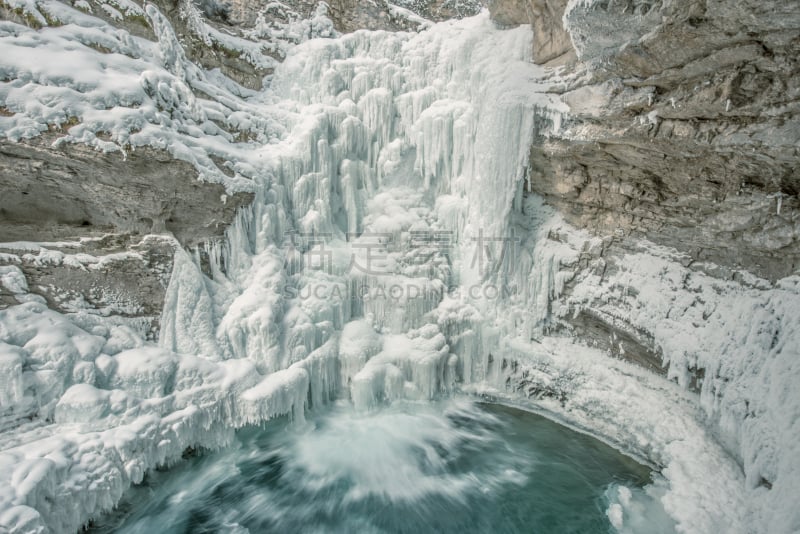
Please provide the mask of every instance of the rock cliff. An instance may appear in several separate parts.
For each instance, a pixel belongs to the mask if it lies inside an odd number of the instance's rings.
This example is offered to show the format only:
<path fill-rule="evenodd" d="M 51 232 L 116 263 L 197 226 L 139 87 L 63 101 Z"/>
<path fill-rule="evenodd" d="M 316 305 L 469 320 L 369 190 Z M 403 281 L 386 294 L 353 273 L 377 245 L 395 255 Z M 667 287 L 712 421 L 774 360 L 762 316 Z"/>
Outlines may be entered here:
<path fill-rule="evenodd" d="M 536 62 L 562 65 L 562 72 L 572 73 L 571 81 L 551 87 L 570 107 L 569 119 L 560 134 L 540 137 L 531 149 L 528 190 L 544 197 L 570 224 L 603 238 L 604 246 L 570 269 L 575 276 L 592 266 L 607 278 L 623 268 L 624 258 L 642 239 L 678 250 L 685 268 L 722 280 L 744 280 L 747 272 L 772 282 L 797 272 L 800 265 L 800 78 L 800 6 L 794 2 L 630 1 L 496 1 L 488 4 L 493 17 L 501 25 L 533 24 L 533 55 Z M 622 310 L 613 317 L 584 304 L 565 315 L 561 325 L 614 352 L 623 354 L 658 369 L 659 351 L 651 335 L 627 321 Z"/>
<path fill-rule="evenodd" d="M 685 0 L 669 2 L 572 2 L 569 6 L 540 1 L 492 5 L 503 24 L 529 22 L 528 13 L 549 13 L 543 18 L 560 31 L 562 18 L 577 58 L 566 67 L 580 72 L 573 84 L 553 88 L 571 108 L 570 121 L 562 135 L 543 139 L 533 149 L 531 160 L 531 190 L 544 196 L 574 225 L 603 233 L 645 238 L 685 251 L 693 260 L 743 268 L 773 281 L 796 271 L 800 260 L 800 229 L 798 217 L 800 122 L 798 115 L 800 92 L 800 9 L 796 3 L 784 1 L 732 3 Z M 534 54 L 543 62 L 553 58 L 546 43 L 541 35 L 534 40 Z M 567 41 L 560 36 L 557 53 L 567 54 Z"/>

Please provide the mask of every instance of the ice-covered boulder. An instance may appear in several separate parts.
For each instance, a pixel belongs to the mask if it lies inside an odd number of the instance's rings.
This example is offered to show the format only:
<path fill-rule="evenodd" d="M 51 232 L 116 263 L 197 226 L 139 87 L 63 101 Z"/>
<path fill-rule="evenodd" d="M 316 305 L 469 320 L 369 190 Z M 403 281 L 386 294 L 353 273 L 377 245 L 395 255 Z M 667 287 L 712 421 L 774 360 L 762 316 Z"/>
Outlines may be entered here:
<path fill-rule="evenodd" d="M 12 293 L 16 295 L 23 294 L 28 292 L 28 286 L 25 277 L 20 268 L 15 265 L 0 265 L 0 286 Z"/>
<path fill-rule="evenodd" d="M 109 335 L 102 350 L 103 354 L 114 355 L 126 350 L 141 347 L 143 343 L 141 336 L 128 326 L 122 325 L 114 325 L 109 330 Z"/>
<path fill-rule="evenodd" d="M 77 384 L 70 387 L 64 394 L 58 402 L 55 409 L 55 422 L 60 423 L 67 423 L 90 422 L 100 419 L 108 414 L 110 407 L 109 400 L 111 393 L 107 391 L 98 389 L 90 384 Z"/>
<path fill-rule="evenodd" d="M 146 346 L 123 351 L 114 357 L 116 368 L 109 378 L 109 386 L 114 388 L 123 389 L 138 397 L 143 398 L 161 397 L 168 394 L 173 390 L 175 374 L 177 365 L 175 355 L 164 349 L 152 346 Z"/>

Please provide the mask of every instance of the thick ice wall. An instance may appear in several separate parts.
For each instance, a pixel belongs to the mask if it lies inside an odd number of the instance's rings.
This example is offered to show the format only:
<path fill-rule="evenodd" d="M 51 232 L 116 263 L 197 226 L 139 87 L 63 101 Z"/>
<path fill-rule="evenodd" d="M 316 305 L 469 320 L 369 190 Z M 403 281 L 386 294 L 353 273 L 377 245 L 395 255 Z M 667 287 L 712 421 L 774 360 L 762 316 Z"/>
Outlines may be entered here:
<path fill-rule="evenodd" d="M 310 102 L 331 102 L 338 90 L 340 99 L 349 98 L 357 103 L 359 121 L 366 126 L 371 138 L 367 147 L 358 145 L 361 158 L 373 169 L 390 140 L 402 138 L 409 147 L 416 147 L 417 169 L 429 188 L 433 179 L 441 192 L 453 192 L 448 184 L 461 176 L 467 186 L 457 192 L 476 202 L 489 197 L 479 183 L 492 184 L 502 191 L 516 191 L 515 185 L 522 177 L 535 120 L 538 116 L 552 125 L 560 107 L 555 100 L 542 96 L 540 103 L 530 96 L 536 93 L 535 66 L 528 64 L 529 36 L 522 30 L 499 32 L 492 29 L 488 20 L 479 18 L 461 32 L 433 31 L 410 37 L 398 49 L 399 37 L 391 34 L 355 34 L 334 42 L 308 44 L 308 49 L 298 48 L 276 72 L 275 92 L 291 99 L 301 87 Z M 487 213 L 486 221 L 505 221 L 509 204 L 504 196 L 491 206 L 479 201 L 475 213 Z M 511 59 L 507 62 L 495 62 L 494 50 L 502 49 Z M 346 127 L 336 135 L 352 139 L 352 127 Z M 472 153 L 480 164 L 477 168 L 470 165 Z M 311 169 L 320 171 L 311 156 Z M 375 59 L 375 51 L 382 51 L 381 59 Z M 425 112 L 435 103 L 437 111 Z M 400 120 L 395 121 L 395 108 Z"/>
<path fill-rule="evenodd" d="M 13 306 L 0 312 L 0 361 L 9 372 L 10 384 L 3 383 L 2 424 L 14 424 L 14 418 L 34 418 L 14 432 L 4 433 L 1 441 L 0 526 L 28 531 L 74 531 L 89 518 L 111 508 L 129 485 L 139 483 L 147 470 L 176 460 L 188 446 L 221 447 L 230 442 L 234 428 L 286 414 L 302 419 L 310 390 L 312 402 L 323 403 L 331 399 L 338 388 L 339 372 L 337 356 L 338 339 L 335 335 L 321 349 L 298 361 L 293 367 L 262 376 L 251 361 L 243 359 L 216 362 L 190 355 L 180 355 L 129 336 L 99 319 L 83 321 L 94 325 L 90 335 L 67 318 L 34 302 Z M 48 367 L 51 360 L 72 368 L 58 375 Z M 107 348 L 113 355 L 99 352 Z"/>
<path fill-rule="evenodd" d="M 290 136 L 276 147 L 273 189 L 281 186 L 289 195 L 272 199 L 289 219 L 285 228 L 329 239 L 351 239 L 360 232 L 387 230 L 370 217 L 371 199 L 378 196 L 390 176 L 393 183 L 451 196 L 462 202 L 449 202 L 438 228 L 454 232 L 465 249 L 475 234 L 503 235 L 507 229 L 511 207 L 525 172 L 528 150 L 534 133 L 558 127 L 559 104 L 545 95 L 537 99 L 539 69 L 529 63 L 529 36 L 525 30 L 497 31 L 486 17 L 480 17 L 456 27 L 448 24 L 418 35 L 361 32 L 330 41 L 309 42 L 294 49 L 274 73 L 273 94 L 287 103 Z M 258 277 L 249 260 L 231 259 L 228 263 L 242 265 L 238 292 L 219 323 L 218 334 L 224 352 L 235 357 L 259 357 L 263 369 L 277 369 L 285 365 L 276 360 L 281 337 L 293 335 L 268 324 L 278 325 L 288 303 L 272 295 L 286 280 L 269 282 L 265 271 Z M 442 278 L 427 280 L 408 274 L 389 271 L 392 276 L 360 276 L 350 286 L 358 290 L 350 312 L 369 314 L 379 327 L 386 326 L 397 332 L 423 325 L 422 317 L 436 307 L 438 298 L 405 300 L 399 307 L 374 294 L 400 284 L 420 286 L 426 294 L 441 295 L 450 282 Z M 277 243 L 273 235 L 262 236 L 258 219 L 231 230 L 232 239 L 245 234 L 257 241 L 248 247 L 239 247 L 243 256 Z M 486 273 L 478 273 L 464 262 L 459 265 L 462 279 L 480 282 Z M 396 174 L 405 168 L 402 160 L 415 161 L 410 175 Z M 399 241 L 410 226 L 388 229 Z M 496 62 L 496 49 L 510 55 L 509 62 Z M 277 267 L 281 252 L 276 250 L 270 263 Z M 253 305 L 272 302 L 258 311 Z"/>

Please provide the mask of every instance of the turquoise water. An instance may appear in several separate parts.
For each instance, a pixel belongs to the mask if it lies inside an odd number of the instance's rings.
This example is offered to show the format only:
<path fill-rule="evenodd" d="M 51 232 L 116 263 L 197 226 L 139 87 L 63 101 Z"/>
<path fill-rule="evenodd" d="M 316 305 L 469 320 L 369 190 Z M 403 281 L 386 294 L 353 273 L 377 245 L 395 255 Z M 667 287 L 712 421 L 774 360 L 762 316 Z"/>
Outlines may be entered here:
<path fill-rule="evenodd" d="M 460 399 L 433 403 L 400 403 L 371 414 L 357 414 L 348 405 L 337 405 L 310 419 L 302 428 L 279 419 L 262 427 L 239 430 L 236 445 L 223 451 L 198 454 L 165 471 L 151 472 L 143 484 L 132 490 L 116 512 L 94 523 L 94 532 L 155 533 L 267 532 L 406 533 L 565 533 L 614 532 L 606 512 L 620 486 L 644 495 L 639 488 L 650 482 L 650 470 L 599 441 L 531 413 L 512 408 Z M 639 517 L 645 531 L 655 532 L 654 521 Z M 640 505 L 645 515 L 652 506 Z"/>

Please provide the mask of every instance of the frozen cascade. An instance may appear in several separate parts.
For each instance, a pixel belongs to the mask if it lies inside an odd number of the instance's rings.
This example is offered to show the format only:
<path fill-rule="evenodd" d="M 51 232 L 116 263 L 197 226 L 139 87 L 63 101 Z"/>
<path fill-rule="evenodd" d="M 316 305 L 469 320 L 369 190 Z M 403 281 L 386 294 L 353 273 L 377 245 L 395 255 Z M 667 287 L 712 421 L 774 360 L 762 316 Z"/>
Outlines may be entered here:
<path fill-rule="evenodd" d="M 239 217 L 229 231 L 221 254 L 210 255 L 213 282 L 205 286 L 222 289 L 229 301 L 216 318 L 207 316 L 205 332 L 213 334 L 225 358 L 251 358 L 262 372 L 271 373 L 309 357 L 350 319 L 368 317 L 375 328 L 401 335 L 424 326 L 454 281 L 481 283 L 484 276 L 468 261 L 472 234 L 504 235 L 510 222 L 512 202 L 525 171 L 528 151 L 534 133 L 558 127 L 564 104 L 543 93 L 543 70 L 529 62 L 529 36 L 524 28 L 498 32 L 484 16 L 473 20 L 444 24 L 418 35 L 358 32 L 335 40 L 311 41 L 293 50 L 275 72 L 272 91 L 292 111 L 287 128 L 292 134 L 274 149 L 274 166 L 267 180 L 260 180 L 257 202 Z M 375 355 L 377 363 L 352 376 L 358 399 L 371 399 L 365 407 L 384 397 L 421 396 L 429 398 L 451 388 L 457 361 L 444 343 L 418 356 L 395 352 Z M 450 265 L 432 272 L 416 269 L 409 234 L 434 230 L 460 236 Z M 197 290 L 170 288 L 170 295 L 183 294 L 184 302 L 169 300 L 163 317 L 181 316 L 183 307 L 198 315 Z M 305 254 L 299 272 L 287 276 L 285 251 L 280 247 L 291 238 L 293 249 Z M 318 366 L 309 366 L 312 386 L 310 398 L 328 398 L 331 392 L 312 391 Z M 361 260 L 379 273 L 361 273 L 351 267 Z M 501 49 L 510 56 L 507 62 L 495 62 L 495 51 Z M 293 294 L 303 291 L 326 299 L 295 298 Z M 170 348 L 179 349 L 170 335 L 161 338 Z M 197 283 L 174 275 L 172 284 Z M 454 199 L 446 204 L 436 201 L 442 196 Z M 472 375 L 471 354 L 466 373 Z"/>
<path fill-rule="evenodd" d="M 173 264 L 172 279 L 181 279 L 181 283 L 171 284 L 165 298 L 164 308 L 175 309 L 175 314 L 164 316 L 161 326 L 160 339 L 162 346 L 176 352 L 191 354 L 203 354 L 215 359 L 219 356 L 220 350 L 208 326 L 213 323 L 213 312 L 212 301 L 204 278 L 196 263 L 181 247 L 177 245 Z M 189 292 L 189 294 L 180 294 L 180 292 Z M 184 305 L 178 306 L 178 301 Z"/>

